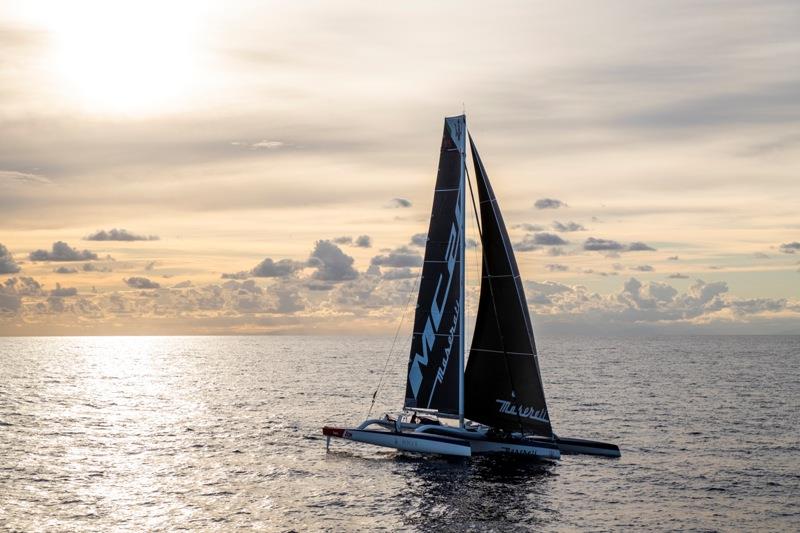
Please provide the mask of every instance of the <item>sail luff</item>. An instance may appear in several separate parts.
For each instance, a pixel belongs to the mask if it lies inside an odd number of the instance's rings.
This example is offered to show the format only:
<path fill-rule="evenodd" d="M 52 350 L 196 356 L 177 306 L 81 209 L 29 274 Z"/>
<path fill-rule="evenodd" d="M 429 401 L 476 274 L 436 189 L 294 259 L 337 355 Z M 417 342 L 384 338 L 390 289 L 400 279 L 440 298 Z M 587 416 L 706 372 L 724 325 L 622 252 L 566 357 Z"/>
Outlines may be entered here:
<path fill-rule="evenodd" d="M 464 375 L 465 365 L 465 318 L 466 310 L 465 301 L 466 279 L 465 257 L 466 243 L 466 204 L 465 200 L 466 194 L 466 138 L 461 155 L 461 161 L 459 187 L 461 191 L 460 197 L 460 230 L 459 234 L 460 270 L 459 306 L 462 311 L 459 315 L 459 329 L 461 333 L 459 340 L 459 352 L 458 377 L 459 381 L 458 402 L 459 426 L 464 428 L 464 395 L 465 379 Z M 465 117 L 464 119 L 464 133 L 467 134 Z"/>

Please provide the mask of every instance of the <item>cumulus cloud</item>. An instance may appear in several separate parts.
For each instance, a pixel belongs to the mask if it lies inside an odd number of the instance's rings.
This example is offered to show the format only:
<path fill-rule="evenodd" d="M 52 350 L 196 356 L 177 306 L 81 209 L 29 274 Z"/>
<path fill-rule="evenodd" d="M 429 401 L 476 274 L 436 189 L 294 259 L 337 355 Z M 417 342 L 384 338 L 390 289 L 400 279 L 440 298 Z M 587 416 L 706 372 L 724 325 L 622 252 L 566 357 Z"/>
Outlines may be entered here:
<path fill-rule="evenodd" d="M 569 243 L 557 235 L 543 232 L 544 233 L 538 233 L 525 235 L 521 241 L 514 243 L 514 248 L 519 251 L 531 251 L 539 249 L 542 246 L 555 246 L 567 244 Z"/>
<path fill-rule="evenodd" d="M 54 273 L 63 274 L 73 274 L 78 272 L 78 269 L 74 267 L 61 266 L 55 269 L 54 268 Z"/>
<path fill-rule="evenodd" d="M 684 274 L 678 273 L 673 273 L 668 276 L 669 279 L 687 279 L 690 277 L 689 276 Z"/>
<path fill-rule="evenodd" d="M 545 267 L 548 271 L 553 272 L 564 272 L 569 270 L 569 267 L 567 265 L 559 264 L 546 264 Z"/>
<path fill-rule="evenodd" d="M 779 250 L 783 253 L 790 254 L 794 254 L 798 251 L 800 251 L 800 242 L 795 241 L 791 242 L 780 244 Z"/>
<path fill-rule="evenodd" d="M 409 208 L 414 204 L 408 199 L 399 197 L 395 197 L 389 202 L 388 207 L 393 208 Z"/>
<path fill-rule="evenodd" d="M 159 237 L 154 235 L 141 235 L 129 232 L 125 229 L 119 229 L 113 228 L 110 230 L 100 230 L 86 237 L 85 240 L 94 241 L 150 241 L 159 240 Z"/>
<path fill-rule="evenodd" d="M 53 297 L 66 297 L 73 296 L 77 295 L 77 288 L 71 287 L 69 288 L 63 287 L 58 283 L 56 283 L 56 288 L 50 291 L 49 290 L 49 295 Z"/>
<path fill-rule="evenodd" d="M 97 259 L 97 255 L 89 250 L 80 251 L 71 247 L 65 242 L 60 241 L 53 243 L 51 251 L 40 249 L 30 253 L 29 258 L 33 261 L 60 261 L 65 262 L 70 261 L 93 260 Z"/>
<path fill-rule="evenodd" d="M 541 198 L 536 201 L 534 205 L 536 209 L 556 209 L 562 207 L 567 207 L 567 204 L 558 199 L 548 198 Z"/>
<path fill-rule="evenodd" d="M 274 261 L 270 258 L 266 258 L 250 271 L 251 275 L 255 277 L 286 277 L 306 267 L 307 263 L 286 259 Z"/>
<path fill-rule="evenodd" d="M 614 251 L 621 250 L 625 247 L 617 241 L 598 238 L 590 237 L 583 243 L 583 249 L 589 251 Z"/>
<path fill-rule="evenodd" d="M 639 265 L 631 267 L 631 271 L 632 270 L 643 272 L 652 272 L 655 270 L 653 266 L 649 265 Z"/>
<path fill-rule="evenodd" d="M 401 246 L 384 254 L 374 256 L 371 261 L 372 265 L 391 267 L 415 267 L 421 265 L 423 260 L 422 256 L 415 251 L 405 246 Z"/>
<path fill-rule="evenodd" d="M 627 248 L 628 251 L 655 251 L 655 248 L 651 247 L 643 242 L 637 241 L 629 244 Z"/>
<path fill-rule="evenodd" d="M 112 270 L 109 266 L 99 266 L 93 263 L 84 263 L 81 268 L 85 272 L 111 272 Z"/>
<path fill-rule="evenodd" d="M 414 246 L 425 247 L 427 242 L 427 235 L 428 234 L 424 233 L 413 234 L 410 240 L 410 244 Z"/>
<path fill-rule="evenodd" d="M 18 265 L 14 260 L 13 256 L 9 250 L 2 244 L 0 244 L 0 274 L 11 274 L 19 272 L 21 268 Z"/>
<path fill-rule="evenodd" d="M 131 277 L 123 280 L 129 287 L 137 289 L 156 289 L 160 288 L 160 284 L 149 279 L 145 277 Z"/>
<path fill-rule="evenodd" d="M 353 238 L 350 236 L 341 236 L 339 237 L 333 238 L 332 241 L 333 242 L 340 245 L 349 245 L 353 243 Z"/>
<path fill-rule="evenodd" d="M 311 254 L 308 264 L 317 270 L 313 274 L 314 279 L 334 282 L 339 281 L 352 280 L 358 278 L 358 273 L 353 266 L 354 259 L 346 254 L 335 244 L 328 240 L 321 240 L 316 242 L 315 247 Z"/>
<path fill-rule="evenodd" d="M 354 244 L 357 247 L 366 248 L 370 248 L 372 245 L 372 241 L 370 235 L 360 235 L 355 239 Z"/>
<path fill-rule="evenodd" d="M 407 279 L 414 278 L 418 275 L 408 267 L 401 267 L 399 268 L 392 268 L 388 270 L 382 274 L 382 278 L 386 280 L 390 280 Z"/>
<path fill-rule="evenodd" d="M 571 221 L 564 223 L 557 221 L 553 221 L 552 227 L 555 231 L 562 232 L 566 232 L 585 231 L 586 229 L 584 226 L 575 222 Z"/>
<path fill-rule="evenodd" d="M 222 273 L 221 276 L 222 279 L 238 280 L 242 280 L 250 278 L 252 276 L 251 271 L 238 271 L 240 272 L 228 273 Z"/>

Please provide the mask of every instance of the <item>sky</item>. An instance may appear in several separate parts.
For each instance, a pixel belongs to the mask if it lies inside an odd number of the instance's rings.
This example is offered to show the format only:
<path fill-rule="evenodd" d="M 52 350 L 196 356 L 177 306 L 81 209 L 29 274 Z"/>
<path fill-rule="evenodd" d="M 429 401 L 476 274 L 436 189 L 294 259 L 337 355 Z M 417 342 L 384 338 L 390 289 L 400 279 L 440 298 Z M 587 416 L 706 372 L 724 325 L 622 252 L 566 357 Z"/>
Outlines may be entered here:
<path fill-rule="evenodd" d="M 491 179 L 513 240 L 536 332 L 609 334 L 800 333 L 800 4 L 794 1 L 408 2 L 139 2 L 0 2 L 0 335 L 320 333 L 392 334 L 414 294 L 430 212 L 443 117 L 464 112 Z M 469 249 L 467 312 L 476 307 L 479 249 Z M 478 240 L 472 220 L 467 234 Z"/>

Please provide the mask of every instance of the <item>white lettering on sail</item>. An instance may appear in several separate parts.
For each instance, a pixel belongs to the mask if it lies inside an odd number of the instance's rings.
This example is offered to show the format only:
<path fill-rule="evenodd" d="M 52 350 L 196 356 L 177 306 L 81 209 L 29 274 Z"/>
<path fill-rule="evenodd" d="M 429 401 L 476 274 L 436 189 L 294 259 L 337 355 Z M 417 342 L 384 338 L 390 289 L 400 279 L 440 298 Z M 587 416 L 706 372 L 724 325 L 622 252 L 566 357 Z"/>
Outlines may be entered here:
<path fill-rule="evenodd" d="M 439 274 L 428 317 L 422 337 L 422 354 L 415 354 L 408 376 L 410 386 L 415 399 L 417 399 L 423 378 L 420 366 L 428 366 L 428 357 L 434 346 L 443 314 L 443 307 L 448 298 L 453 279 L 453 274 L 458 256 L 460 239 L 460 222 L 462 217 L 461 202 L 462 189 L 460 186 L 454 212 L 455 220 L 452 224 L 444 259 L 447 265 L 447 279 L 444 281 L 444 273 Z M 454 307 L 455 318 L 448 335 L 448 346 L 445 350 L 445 354 L 437 371 L 436 378 L 433 385 L 428 405 L 431 403 L 436 384 L 443 381 L 458 324 L 459 306 L 458 300 Z M 443 282 L 445 286 L 443 297 L 439 297 Z"/>
<path fill-rule="evenodd" d="M 509 401 L 505 400 L 497 399 L 495 401 L 500 404 L 498 409 L 500 413 L 530 419 L 538 422 L 549 423 L 549 416 L 546 408 L 544 408 L 537 410 L 533 407 L 515 404 L 513 404 Z"/>

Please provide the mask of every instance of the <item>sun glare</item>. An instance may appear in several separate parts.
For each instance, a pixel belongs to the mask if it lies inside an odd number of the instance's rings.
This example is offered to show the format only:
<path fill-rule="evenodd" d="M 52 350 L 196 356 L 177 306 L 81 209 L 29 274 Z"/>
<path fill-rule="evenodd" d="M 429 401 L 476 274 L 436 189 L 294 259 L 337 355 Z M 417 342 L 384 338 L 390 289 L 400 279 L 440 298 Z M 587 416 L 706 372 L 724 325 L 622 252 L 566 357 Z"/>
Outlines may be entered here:
<path fill-rule="evenodd" d="M 63 85 L 64 93 L 75 99 L 85 111 L 98 113 L 143 114 L 158 112 L 180 104 L 191 95 L 197 60 L 198 20 L 196 3 L 168 2 L 141 2 L 127 3 L 98 1 L 94 2 L 69 2 L 50 7 L 42 16 L 52 38 L 53 67 Z"/>

